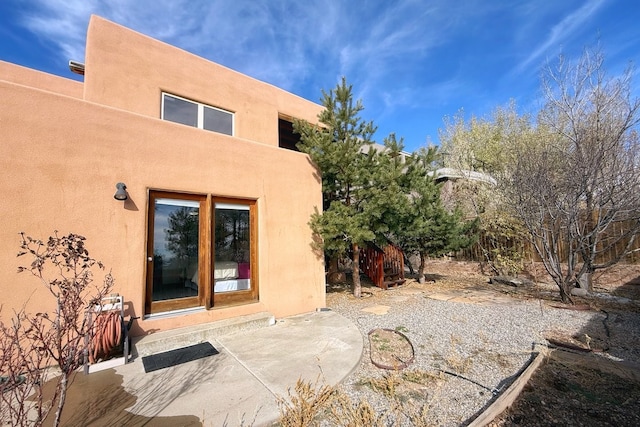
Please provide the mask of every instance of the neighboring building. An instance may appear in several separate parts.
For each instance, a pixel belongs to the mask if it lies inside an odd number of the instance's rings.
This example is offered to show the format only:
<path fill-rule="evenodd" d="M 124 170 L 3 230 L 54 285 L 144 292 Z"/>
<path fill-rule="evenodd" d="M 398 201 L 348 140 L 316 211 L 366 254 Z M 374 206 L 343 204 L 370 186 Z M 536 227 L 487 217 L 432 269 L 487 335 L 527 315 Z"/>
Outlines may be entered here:
<path fill-rule="evenodd" d="M 50 296 L 32 275 L 15 273 L 25 259 L 16 257 L 21 233 L 44 239 L 58 229 L 60 236 L 72 232 L 86 236 L 91 256 L 102 261 L 115 277 L 115 290 L 126 298 L 127 315 L 141 316 L 132 333 L 137 335 L 263 312 L 280 317 L 312 311 L 325 305 L 324 261 L 312 249 L 312 233 L 308 223 L 313 210 L 322 206 L 321 182 L 307 155 L 278 147 L 295 145 L 290 124 L 294 117 L 316 122 L 321 106 L 93 15 L 88 28 L 85 63 L 73 67 L 85 76 L 82 83 L 0 61 L 0 130 L 0 191 L 4 195 L 0 207 L 0 294 L 4 321 L 27 301 L 29 312 L 53 308 Z M 114 200 L 117 182 L 126 184 L 126 201 Z"/>
<path fill-rule="evenodd" d="M 435 176 L 436 182 L 442 183 L 441 192 L 441 200 L 446 208 L 453 209 L 456 207 L 461 208 L 466 218 L 474 218 L 477 214 L 477 210 L 474 204 L 473 200 L 459 194 L 461 185 L 469 191 L 474 192 L 468 188 L 469 185 L 474 186 L 487 184 L 491 186 L 497 186 L 497 181 L 489 175 L 482 172 L 445 167 L 429 173 L 430 176 Z"/>
<path fill-rule="evenodd" d="M 481 172 L 451 168 L 441 168 L 429 175 L 435 175 L 437 182 L 446 182 L 460 180 L 476 181 L 486 183 L 494 186 L 497 185 L 497 181 L 489 175 Z"/>

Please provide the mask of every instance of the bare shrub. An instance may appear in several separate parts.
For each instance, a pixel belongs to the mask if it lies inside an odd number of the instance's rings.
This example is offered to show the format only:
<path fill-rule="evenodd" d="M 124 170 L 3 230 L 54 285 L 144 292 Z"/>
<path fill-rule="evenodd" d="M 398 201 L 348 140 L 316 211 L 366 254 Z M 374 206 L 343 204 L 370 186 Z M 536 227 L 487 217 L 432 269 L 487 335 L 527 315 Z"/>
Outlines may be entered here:
<path fill-rule="evenodd" d="M 401 384 L 401 380 L 396 370 L 391 370 L 393 371 L 383 373 L 382 377 L 376 378 L 370 378 L 364 381 L 363 385 L 369 386 L 373 391 L 381 393 L 385 396 L 389 398 L 395 398 L 397 393 L 397 387 Z"/>
<path fill-rule="evenodd" d="M 314 384 L 298 379 L 293 391 L 289 388 L 288 393 L 288 398 L 278 397 L 277 402 L 280 412 L 280 425 L 284 427 L 303 427 L 317 425 L 318 416 L 326 409 L 334 397 L 336 393 L 335 389 L 329 386 L 319 384 L 319 378 Z"/>
<path fill-rule="evenodd" d="M 53 311 L 29 314 L 24 307 L 14 315 L 10 326 L 0 321 L 0 329 L 3 335 L 0 341 L 0 359 L 2 363 L 0 374 L 4 378 L 0 400 L 0 420 L 11 425 L 41 425 L 55 406 L 56 410 L 53 426 L 58 426 L 65 401 L 69 377 L 82 366 L 88 353 L 94 331 L 90 316 L 85 316 L 88 310 L 100 305 L 102 300 L 112 290 L 113 278 L 108 272 L 100 284 L 94 284 L 94 269 L 104 269 L 102 263 L 90 257 L 85 245 L 85 237 L 72 233 L 62 237 L 56 232 L 44 242 L 21 233 L 19 257 L 28 256 L 31 260 L 30 265 L 19 267 L 18 272 L 26 272 L 38 279 L 51 295 L 55 303 Z M 43 396 L 44 378 L 52 364 L 57 367 L 59 377 L 52 396 Z"/>
<path fill-rule="evenodd" d="M 381 393 L 388 398 L 388 405 L 381 408 L 375 407 L 368 400 L 354 400 L 345 393 L 336 388 L 298 380 L 293 392 L 289 389 L 287 397 L 278 397 L 277 401 L 280 408 L 280 414 L 279 425 L 283 427 L 315 426 L 326 425 L 348 427 L 382 427 L 394 425 L 430 426 L 434 424 L 429 421 L 429 410 L 432 399 L 425 400 L 423 395 L 420 399 L 408 399 L 403 394 L 398 393 L 398 389 L 405 381 L 397 371 L 386 372 L 381 378 L 367 380 L 364 384 L 369 385 L 375 391 Z M 424 371 L 420 371 L 409 377 L 421 384 L 433 386 L 435 396 L 439 387 L 434 381 L 442 378 Z"/>
<path fill-rule="evenodd" d="M 28 344 L 28 337 L 29 331 L 24 325 L 29 325 L 31 321 L 40 322 L 41 318 L 36 318 L 29 320 L 24 311 L 16 313 L 10 324 L 0 323 L 0 360 L 2 360 L 0 390 L 0 424 L 9 424 L 19 426 L 40 425 L 40 420 L 44 420 L 50 409 L 52 403 L 43 401 L 42 387 L 46 380 L 45 375 L 45 370 L 41 369 L 49 360 L 49 354 L 43 349 L 33 349 L 33 351 L 24 351 L 23 347 Z"/>
<path fill-rule="evenodd" d="M 353 402 L 349 397 L 342 393 L 338 393 L 335 399 L 334 403 L 331 407 L 331 416 L 332 424 L 347 427 L 382 427 L 386 426 L 384 414 L 379 414 L 373 406 L 368 402 L 364 400 L 357 402 Z"/>

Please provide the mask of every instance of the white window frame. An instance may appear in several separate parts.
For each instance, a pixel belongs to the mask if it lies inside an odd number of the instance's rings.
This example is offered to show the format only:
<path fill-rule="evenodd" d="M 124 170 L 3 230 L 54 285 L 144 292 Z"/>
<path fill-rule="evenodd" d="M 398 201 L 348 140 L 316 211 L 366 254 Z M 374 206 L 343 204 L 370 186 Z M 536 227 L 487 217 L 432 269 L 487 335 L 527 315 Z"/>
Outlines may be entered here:
<path fill-rule="evenodd" d="M 200 129 L 232 136 L 234 136 L 235 132 L 235 115 L 233 112 L 226 110 L 202 103 L 189 99 L 167 92 L 162 92 L 161 103 L 161 118 L 165 121 L 165 96 L 169 96 L 180 100 L 194 104 L 197 106 L 197 123 L 196 127 Z M 231 133 L 229 134 L 226 133 L 204 128 L 204 109 L 205 107 L 225 113 L 231 115 Z"/>

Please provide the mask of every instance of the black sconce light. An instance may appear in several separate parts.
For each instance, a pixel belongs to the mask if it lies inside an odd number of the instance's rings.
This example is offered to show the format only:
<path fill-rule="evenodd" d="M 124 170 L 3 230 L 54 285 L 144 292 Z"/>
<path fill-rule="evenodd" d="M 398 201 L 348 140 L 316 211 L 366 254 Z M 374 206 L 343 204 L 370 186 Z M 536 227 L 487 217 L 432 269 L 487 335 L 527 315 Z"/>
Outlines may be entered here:
<path fill-rule="evenodd" d="M 126 185 L 124 183 L 120 182 L 116 184 L 117 191 L 114 195 L 115 200 L 123 201 L 127 200 L 128 196 L 126 189 Z"/>

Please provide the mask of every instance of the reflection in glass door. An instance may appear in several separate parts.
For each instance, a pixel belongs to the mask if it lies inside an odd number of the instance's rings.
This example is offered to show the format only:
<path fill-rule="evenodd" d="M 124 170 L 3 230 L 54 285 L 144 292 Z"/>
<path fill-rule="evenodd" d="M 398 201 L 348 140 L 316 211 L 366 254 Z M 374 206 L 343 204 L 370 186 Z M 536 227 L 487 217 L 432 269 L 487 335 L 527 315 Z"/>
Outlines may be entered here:
<path fill-rule="evenodd" d="M 153 203 L 149 241 L 149 246 L 152 250 L 152 254 L 148 254 L 150 277 L 151 308 L 159 302 L 167 302 L 164 309 L 173 309 L 199 306 L 200 270 L 199 262 L 200 248 L 199 234 L 200 224 L 200 202 L 196 200 L 157 197 L 152 199 Z"/>
<path fill-rule="evenodd" d="M 236 204 L 215 202 L 215 238 L 214 251 L 215 255 L 214 266 L 214 293 L 219 293 L 251 290 L 251 239 L 250 206 L 245 204 Z"/>
<path fill-rule="evenodd" d="M 145 309 L 145 314 L 155 314 L 194 308 L 198 310 L 254 302 L 259 300 L 257 241 L 257 209 L 255 200 L 214 197 L 210 195 L 177 193 L 165 191 L 150 191 L 149 196 Z"/>

